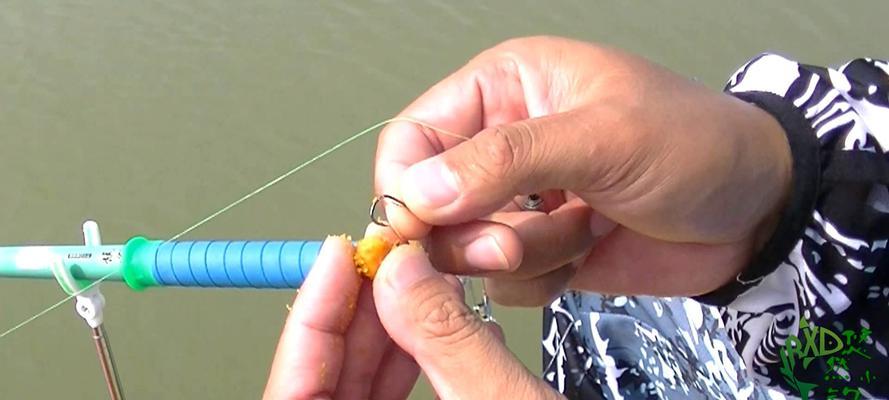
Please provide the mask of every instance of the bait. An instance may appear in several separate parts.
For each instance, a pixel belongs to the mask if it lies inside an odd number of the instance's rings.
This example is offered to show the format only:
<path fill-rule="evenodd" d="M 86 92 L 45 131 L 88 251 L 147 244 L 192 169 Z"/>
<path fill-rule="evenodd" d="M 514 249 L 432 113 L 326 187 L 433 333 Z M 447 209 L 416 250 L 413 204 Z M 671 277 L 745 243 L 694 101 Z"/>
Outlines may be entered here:
<path fill-rule="evenodd" d="M 372 235 L 359 240 L 355 246 L 355 250 L 353 258 L 358 273 L 372 280 L 375 276 L 384 258 L 391 250 L 394 246 L 394 244 L 380 235 Z"/>

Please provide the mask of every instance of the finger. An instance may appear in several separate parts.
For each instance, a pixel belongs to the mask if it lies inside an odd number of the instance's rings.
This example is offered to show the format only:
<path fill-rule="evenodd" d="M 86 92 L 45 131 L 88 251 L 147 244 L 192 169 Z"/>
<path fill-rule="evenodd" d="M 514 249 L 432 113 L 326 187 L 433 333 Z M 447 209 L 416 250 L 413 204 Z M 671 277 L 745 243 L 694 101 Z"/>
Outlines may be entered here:
<path fill-rule="evenodd" d="M 484 222 L 478 221 L 452 226 L 436 227 L 427 241 L 430 256 L 439 270 L 462 275 L 479 275 L 512 279 L 527 279 L 542 275 L 556 269 L 588 252 L 594 240 L 589 222 L 593 212 L 581 199 L 574 199 L 549 213 L 535 212 L 518 212 L 496 213 Z M 509 262 L 506 268 L 498 267 L 493 262 L 501 252 Z"/>
<path fill-rule="evenodd" d="M 344 356 L 344 336 L 353 316 L 361 282 L 354 270 L 351 243 L 343 237 L 331 236 L 324 243 L 311 272 L 302 286 L 285 324 L 275 355 L 265 393 L 265 398 L 278 399 L 312 398 L 319 396 L 330 397 L 336 387 Z"/>
<path fill-rule="evenodd" d="M 420 371 L 419 367 L 413 359 L 390 340 L 386 334 L 386 340 L 390 343 L 385 346 L 378 345 L 380 349 L 385 349 L 385 353 L 379 365 L 372 365 L 376 374 L 369 382 L 373 382 L 371 396 L 362 395 L 350 396 L 343 396 L 348 398 L 401 399 L 407 398 L 415 385 Z M 397 242 L 402 239 L 389 227 L 372 223 L 367 226 L 364 237 L 373 236 L 381 236 L 393 242 Z M 456 277 L 447 276 L 450 283 L 462 293 L 462 285 Z M 374 318 L 378 321 L 375 313 Z"/>
<path fill-rule="evenodd" d="M 461 275 L 476 275 L 494 272 L 513 271 L 522 263 L 522 244 L 521 239 L 511 227 L 500 223 L 487 221 L 474 221 L 455 226 L 436 227 L 426 240 L 426 247 L 433 262 L 441 271 Z"/>
<path fill-rule="evenodd" d="M 373 391 L 373 395 L 365 398 L 369 398 L 381 400 L 394 399 L 401 400 L 407 398 L 415 385 L 419 375 L 420 371 L 419 367 L 412 357 L 394 344 L 390 344 L 387 349 L 379 370 L 374 379 Z"/>
<path fill-rule="evenodd" d="M 364 237 L 376 236 L 380 236 L 392 243 L 396 243 L 400 241 L 400 239 L 397 234 L 393 231 L 391 227 L 382 226 L 375 223 L 370 223 L 366 228 L 365 232 Z"/>
<path fill-rule="evenodd" d="M 407 209 L 399 204 L 392 204 L 388 202 L 384 206 L 386 210 L 389 228 L 399 240 L 411 240 L 420 239 L 426 236 L 432 228 L 432 226 L 422 221 Z M 400 191 L 397 191 L 398 195 L 400 197 Z"/>
<path fill-rule="evenodd" d="M 749 260 L 751 243 L 734 243 L 722 245 L 710 245 L 690 243 L 673 243 L 657 240 L 634 232 L 623 227 L 619 227 L 598 242 L 589 255 L 583 262 L 570 284 L 571 288 L 613 294 L 635 294 L 659 296 L 695 296 L 712 291 L 735 278 Z"/>
<path fill-rule="evenodd" d="M 366 281 L 362 286 L 354 316 L 348 331 L 345 335 L 345 359 L 336 390 L 335 398 L 342 399 L 371 398 L 369 396 L 374 378 L 383 358 L 387 345 L 391 340 L 379 321 L 373 301 L 373 291 L 371 283 Z"/>
<path fill-rule="evenodd" d="M 497 337 L 464 303 L 461 295 L 430 263 L 423 250 L 416 246 L 398 246 L 387 256 L 374 283 L 374 295 L 381 321 L 395 342 L 416 360 L 438 394 L 445 398 L 527 398 L 553 394 L 551 389 L 541 380 L 535 377 L 523 366 Z"/>
<path fill-rule="evenodd" d="M 538 277 L 522 280 L 486 278 L 485 283 L 489 297 L 498 304 L 515 307 L 538 307 L 549 304 L 568 288 L 577 269 L 569 264 Z"/>
<path fill-rule="evenodd" d="M 401 180 L 402 199 L 412 213 L 425 222 L 437 225 L 460 223 L 489 214 L 507 204 L 516 194 L 536 192 L 550 188 L 586 189 L 598 171 L 610 165 L 599 165 L 598 149 L 602 147 L 583 132 L 590 124 L 588 115 L 577 110 L 518 122 L 487 129 L 441 154 L 417 163 L 404 171 Z M 575 143 L 585 143 L 581 148 Z"/>
<path fill-rule="evenodd" d="M 527 109 L 518 68 L 514 62 L 494 52 L 488 52 L 481 55 L 453 74 L 431 88 L 398 115 L 421 121 L 429 125 L 422 125 L 409 122 L 398 122 L 388 125 L 379 136 L 375 166 L 375 189 L 378 194 L 387 194 L 400 198 L 402 193 L 401 176 L 408 167 L 458 144 L 464 140 L 453 136 L 470 137 L 485 128 L 527 118 Z M 391 220 L 408 239 L 421 238 L 428 230 L 429 226 L 403 210 L 387 207 Z"/>
<path fill-rule="evenodd" d="M 582 201 L 578 199 L 549 213 L 510 213 L 496 214 L 492 219 L 513 227 L 522 241 L 524 254 L 522 264 L 506 277 L 509 279 L 526 279 L 541 276 L 563 266 L 588 252 L 596 239 L 591 231 L 589 222 L 593 211 Z"/>

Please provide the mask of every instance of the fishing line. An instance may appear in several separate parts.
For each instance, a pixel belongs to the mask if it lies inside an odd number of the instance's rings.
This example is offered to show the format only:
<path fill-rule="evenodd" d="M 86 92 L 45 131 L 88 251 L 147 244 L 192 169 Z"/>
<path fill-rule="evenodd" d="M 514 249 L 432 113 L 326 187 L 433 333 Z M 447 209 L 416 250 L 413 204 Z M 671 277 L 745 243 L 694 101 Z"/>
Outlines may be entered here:
<path fill-rule="evenodd" d="M 374 124 L 350 136 L 318 154 L 294 167 L 288 171 L 253 190 L 195 223 L 179 233 L 175 234 L 163 243 L 167 243 L 176 240 L 200 227 L 237 206 L 275 185 L 294 174 L 322 159 L 343 147 L 383 126 L 396 122 L 409 122 L 429 129 L 443 135 L 459 139 L 465 141 L 469 138 L 432 125 L 428 123 L 409 117 L 400 116 L 388 119 Z M 67 302 L 117 273 L 116 270 L 91 283 L 84 288 L 75 292 L 0 334 L 0 340 L 13 333 L 63 305 Z"/>
<path fill-rule="evenodd" d="M 467 140 L 467 138 L 430 125 L 421 121 L 406 117 L 397 117 L 379 122 L 355 134 L 313 157 L 274 179 L 261 186 L 201 220 L 165 241 L 168 242 L 173 241 L 189 233 L 222 214 L 237 206 L 295 173 L 316 162 L 341 148 L 346 145 L 381 127 L 393 122 L 411 122 L 433 130 L 446 135 L 459 138 L 463 140 Z"/>
<path fill-rule="evenodd" d="M 49 307 L 28 318 L 16 325 L 0 334 L 0 339 L 20 329 L 46 314 L 65 304 L 68 301 L 74 298 L 114 274 L 113 272 L 95 281 L 83 289 L 76 292 L 66 297 Z"/>

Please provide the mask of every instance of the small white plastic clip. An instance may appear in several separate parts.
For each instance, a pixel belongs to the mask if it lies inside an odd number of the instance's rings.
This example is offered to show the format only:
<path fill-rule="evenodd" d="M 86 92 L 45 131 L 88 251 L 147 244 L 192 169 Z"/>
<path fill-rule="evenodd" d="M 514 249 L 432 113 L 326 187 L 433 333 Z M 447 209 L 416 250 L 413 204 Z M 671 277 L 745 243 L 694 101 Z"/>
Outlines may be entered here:
<path fill-rule="evenodd" d="M 97 328 L 103 323 L 105 299 L 101 292 L 99 283 L 94 283 L 90 288 L 79 294 L 76 298 L 76 309 L 78 313 L 87 323 L 92 328 Z M 83 227 L 84 244 L 87 246 L 101 246 L 101 237 L 98 225 L 95 221 L 89 220 L 84 222 Z"/>
<path fill-rule="evenodd" d="M 75 308 L 77 312 L 86 322 L 92 328 L 97 328 L 103 324 L 105 299 L 100 290 L 99 283 L 90 283 L 86 284 L 74 278 L 64 260 L 60 257 L 52 266 L 52 271 L 58 282 L 64 291 L 69 294 L 76 294 L 76 301 Z M 101 238 L 97 223 L 93 221 L 86 221 L 83 225 L 84 242 L 86 246 L 101 246 Z"/>
<path fill-rule="evenodd" d="M 75 310 L 91 328 L 92 338 L 96 346 L 97 353 L 111 400 L 118 400 L 123 398 L 123 393 L 110 347 L 103 324 L 104 316 L 105 299 L 100 290 L 100 281 L 91 281 L 78 280 L 73 276 L 69 267 L 63 257 L 59 256 L 52 266 L 52 271 L 57 281 L 65 292 L 76 297 Z M 96 222 L 89 220 L 83 224 L 84 243 L 87 248 L 101 246 L 101 238 L 98 226 Z"/>
<path fill-rule="evenodd" d="M 76 310 L 91 328 L 96 328 L 102 325 L 104 316 L 103 312 L 105 304 L 105 298 L 97 288 L 93 287 L 76 297 Z"/>

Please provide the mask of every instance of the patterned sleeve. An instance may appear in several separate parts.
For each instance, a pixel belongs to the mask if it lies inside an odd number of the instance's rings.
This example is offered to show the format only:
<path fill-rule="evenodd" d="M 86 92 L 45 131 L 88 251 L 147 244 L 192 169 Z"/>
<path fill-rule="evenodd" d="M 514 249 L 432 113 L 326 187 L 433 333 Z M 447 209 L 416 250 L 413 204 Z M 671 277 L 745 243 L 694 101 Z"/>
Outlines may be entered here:
<path fill-rule="evenodd" d="M 858 58 L 836 69 L 804 65 L 774 54 L 763 54 L 744 65 L 729 81 L 725 92 L 758 106 L 775 117 L 786 132 L 793 157 L 793 191 L 772 238 L 738 279 L 696 300 L 723 307 L 722 318 L 739 353 L 760 382 L 802 398 L 850 398 L 889 397 L 889 258 L 886 248 L 889 229 L 889 62 Z"/>

